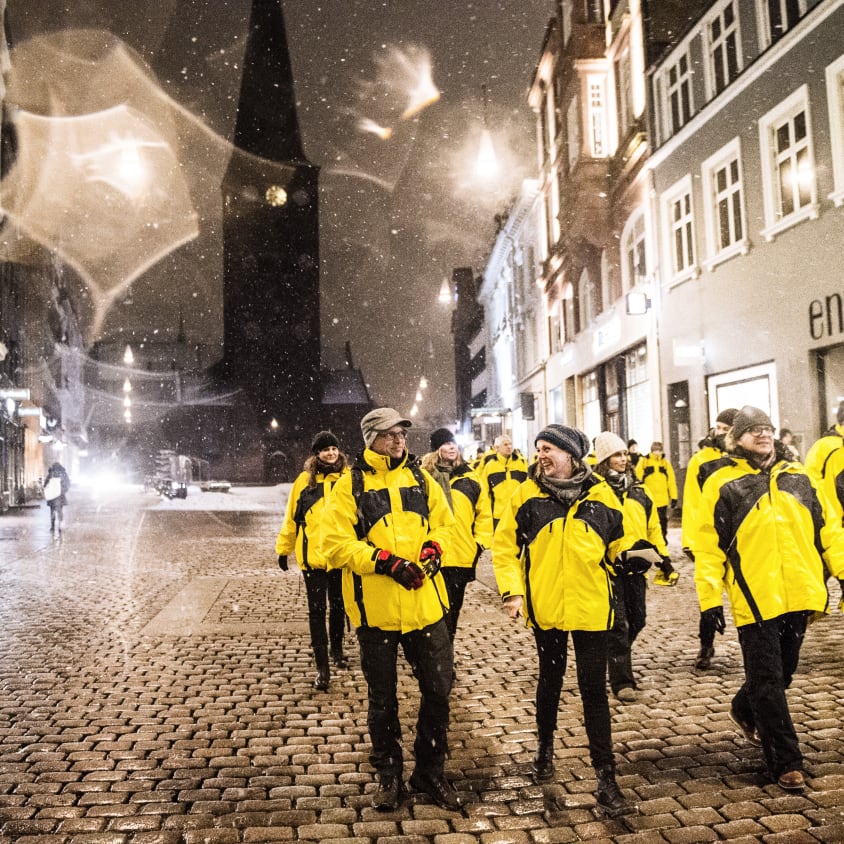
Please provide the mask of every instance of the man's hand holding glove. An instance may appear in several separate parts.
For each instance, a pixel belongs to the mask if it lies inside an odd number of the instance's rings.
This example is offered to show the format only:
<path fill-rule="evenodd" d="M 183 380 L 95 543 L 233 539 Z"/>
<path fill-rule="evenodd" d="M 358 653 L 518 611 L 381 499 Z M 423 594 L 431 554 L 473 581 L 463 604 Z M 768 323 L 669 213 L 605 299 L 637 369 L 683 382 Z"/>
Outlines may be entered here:
<path fill-rule="evenodd" d="M 654 585 L 665 586 L 676 586 L 680 574 L 674 570 L 670 556 L 661 556 L 661 562 L 657 563 L 658 572 L 654 576 Z"/>
<path fill-rule="evenodd" d="M 288 571 L 288 564 L 287 555 L 278 555 L 278 562 L 279 568 L 283 571 Z"/>
<path fill-rule="evenodd" d="M 702 625 L 713 631 L 723 635 L 726 628 L 726 624 L 722 605 L 708 609 L 701 612 L 701 619 Z"/>
<path fill-rule="evenodd" d="M 410 590 L 418 589 L 424 584 L 425 574 L 417 564 L 399 557 L 383 549 L 379 549 L 372 555 L 375 562 L 375 573 L 386 575 L 392 578 L 404 588 Z"/>
<path fill-rule="evenodd" d="M 419 560 L 422 568 L 427 576 L 431 579 L 440 570 L 442 563 L 442 551 L 441 546 L 435 541 L 429 540 L 423 543 Z"/>

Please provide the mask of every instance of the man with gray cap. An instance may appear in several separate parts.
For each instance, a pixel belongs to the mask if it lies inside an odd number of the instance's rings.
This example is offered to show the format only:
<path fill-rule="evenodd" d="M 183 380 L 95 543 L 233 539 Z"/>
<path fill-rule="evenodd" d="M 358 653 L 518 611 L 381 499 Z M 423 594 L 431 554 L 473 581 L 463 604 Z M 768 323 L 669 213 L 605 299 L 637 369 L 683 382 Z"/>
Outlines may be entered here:
<path fill-rule="evenodd" d="M 609 631 L 613 623 L 610 563 L 625 549 L 622 508 L 613 490 L 583 462 L 591 446 L 588 437 L 581 430 L 553 423 L 536 435 L 537 462 L 530 467 L 529 476 L 509 498 L 493 539 L 493 567 L 506 612 L 510 618 L 524 617 L 535 638 L 539 667 L 536 701 L 538 747 L 532 767 L 536 783 L 549 782 L 554 776 L 554 740 L 562 685 L 567 663 L 568 637 L 572 638 L 590 756 L 597 775 L 597 807 L 611 818 L 635 811 L 624 798 L 616 782 L 609 707 L 606 685 Z"/>
<path fill-rule="evenodd" d="M 764 410 L 746 405 L 736 413 L 725 444 L 730 453 L 704 483 L 700 509 L 700 522 L 695 541 L 695 580 L 701 612 L 712 617 L 716 627 L 725 628 L 721 591 L 727 591 L 742 653 L 746 680 L 731 701 L 730 717 L 750 744 L 761 745 L 772 780 L 787 791 L 804 788 L 803 759 L 785 694 L 795 673 L 809 615 L 829 610 L 824 564 L 838 579 L 844 577 L 844 528 L 801 464 L 787 458 L 780 443 L 774 441 L 774 426 Z"/>
<path fill-rule="evenodd" d="M 443 548 L 448 548 L 455 520 L 441 487 L 406 450 L 406 432 L 412 423 L 392 408 L 377 408 L 364 415 L 360 425 L 366 447 L 356 460 L 350 472 L 337 481 L 328 500 L 322 527 L 322 549 L 330 569 L 342 569 L 345 609 L 357 630 L 362 668 L 368 687 L 368 725 L 372 743 L 370 761 L 379 775 L 371 805 L 380 810 L 395 810 L 404 792 L 401 729 L 397 692 L 397 661 L 399 644 L 412 668 L 421 693 L 414 748 L 416 765 L 409 785 L 425 793 L 444 809 L 459 809 L 459 797 L 444 775 L 453 667 L 452 643 L 444 616 L 448 608 L 447 590 L 440 569 Z"/>

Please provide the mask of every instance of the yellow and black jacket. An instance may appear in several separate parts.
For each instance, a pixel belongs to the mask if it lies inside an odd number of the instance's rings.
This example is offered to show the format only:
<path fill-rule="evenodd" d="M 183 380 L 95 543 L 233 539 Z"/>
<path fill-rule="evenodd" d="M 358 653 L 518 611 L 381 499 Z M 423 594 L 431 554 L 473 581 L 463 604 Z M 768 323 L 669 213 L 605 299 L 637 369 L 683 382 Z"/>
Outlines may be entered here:
<path fill-rule="evenodd" d="M 342 569 L 344 602 L 348 616 L 354 625 L 406 632 L 421 629 L 440 620 L 448 606 L 445 584 L 440 573 L 426 578 L 420 590 L 407 590 L 389 576 L 375 573 L 375 555 L 380 548 L 408 560 L 418 563 L 423 543 L 428 540 L 437 541 L 446 555 L 451 547 L 454 519 L 442 489 L 430 475 L 422 470 L 412 471 L 408 464 L 415 457 L 406 454 L 399 462 L 366 448 L 349 473 L 343 476 L 335 485 L 326 505 L 321 534 L 321 548 L 330 569 Z M 362 491 L 358 501 L 353 491 L 352 473 L 360 472 Z M 417 479 L 417 474 L 425 481 L 423 489 Z"/>
<path fill-rule="evenodd" d="M 779 457 L 769 469 L 759 470 L 743 457 L 734 454 L 717 461 L 720 465 L 704 483 L 701 504 L 701 521 L 694 541 L 696 586 L 701 611 L 720 605 L 722 588 L 727 590 L 736 627 L 775 618 L 789 612 L 805 611 L 828 612 L 828 596 L 824 573 L 824 561 L 836 577 L 844 577 L 844 529 L 802 465 Z"/>
<path fill-rule="evenodd" d="M 723 457 L 726 453 L 720 448 L 704 439 L 704 444 L 690 459 L 687 465 L 683 490 L 681 536 L 682 547 L 694 553 L 694 539 L 700 517 L 699 513 L 703 486 L 706 479 L 714 469 L 714 462 Z"/>
<path fill-rule="evenodd" d="M 844 425 L 837 424 L 813 444 L 808 453 L 804 462 L 806 470 L 827 497 L 830 505 L 835 511 L 840 521 L 844 525 Z"/>
<path fill-rule="evenodd" d="M 678 496 L 675 474 L 670 462 L 662 455 L 657 456 L 649 453 L 638 461 L 635 468 L 636 475 L 648 490 L 658 508 L 667 507 L 672 500 L 676 500 Z"/>
<path fill-rule="evenodd" d="M 489 497 L 494 522 L 496 525 L 504 511 L 510 496 L 527 477 L 528 467 L 527 460 L 515 450 L 510 457 L 506 458 L 495 452 L 486 456 L 479 471 L 482 479 L 486 485 Z"/>
<path fill-rule="evenodd" d="M 319 527 L 328 494 L 337 481 L 348 469 L 344 468 L 343 472 L 317 473 L 315 477 L 316 485 L 309 488 L 310 475 L 308 471 L 301 472 L 295 480 L 291 490 L 284 518 L 276 542 L 276 554 L 281 555 L 289 555 L 295 550 L 296 558 L 301 569 L 305 570 L 326 568 L 326 562 L 320 551 Z"/>
<path fill-rule="evenodd" d="M 494 535 L 492 557 L 498 589 L 504 599 L 512 595 L 523 595 L 526 625 L 546 629 L 601 631 L 613 626 L 611 574 L 611 563 L 624 548 L 622 509 L 615 494 L 600 476 L 589 474 L 583 482 L 579 496 L 568 508 L 562 502 L 546 493 L 535 480 L 537 467 L 531 466 L 531 478 L 521 484 L 509 500 Z"/>
<path fill-rule="evenodd" d="M 475 568 L 481 552 L 491 547 L 493 528 L 489 498 L 485 486 L 466 463 L 452 468 L 448 481 L 451 508 L 456 522 L 450 547 L 444 551 L 442 563 L 444 567 Z M 422 466 L 437 478 L 436 454 L 432 453 L 423 457 Z M 441 474 L 442 482 L 445 483 L 445 476 Z"/>
<path fill-rule="evenodd" d="M 637 544 L 643 542 L 652 546 L 661 556 L 669 556 L 669 551 L 663 536 L 656 507 L 650 494 L 642 484 L 637 481 L 628 486 L 620 496 L 623 513 L 623 529 L 624 537 L 620 549 L 628 550 Z M 611 486 L 618 499 L 619 492 Z"/>

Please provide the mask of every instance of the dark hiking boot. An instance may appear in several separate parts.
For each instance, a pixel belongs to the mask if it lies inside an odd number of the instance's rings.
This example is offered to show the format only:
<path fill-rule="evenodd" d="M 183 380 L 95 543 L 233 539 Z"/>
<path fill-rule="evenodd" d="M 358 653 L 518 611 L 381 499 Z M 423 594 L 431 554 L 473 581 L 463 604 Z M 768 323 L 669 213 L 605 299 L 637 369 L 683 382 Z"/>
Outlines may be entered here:
<path fill-rule="evenodd" d="M 409 784 L 412 789 L 426 794 L 440 807 L 449 810 L 459 810 L 461 806 L 461 801 L 455 789 L 442 773 L 433 774 L 416 769 L 410 779 Z"/>
<path fill-rule="evenodd" d="M 397 808 L 404 792 L 404 787 L 402 782 L 401 775 L 381 774 L 379 778 L 378 786 L 373 794 L 371 804 L 374 809 L 381 811 L 391 811 Z"/>
<path fill-rule="evenodd" d="M 314 681 L 314 688 L 321 691 L 325 691 L 329 689 L 330 681 L 330 672 L 327 647 L 314 648 L 314 656 L 317 669 L 317 675 Z"/>
<path fill-rule="evenodd" d="M 540 740 L 539 745 L 532 764 L 532 772 L 535 783 L 543 783 L 551 781 L 555 774 L 553 738 L 546 740 Z"/>
<path fill-rule="evenodd" d="M 636 809 L 627 802 L 616 782 L 614 772 L 610 766 L 596 770 L 598 787 L 596 792 L 597 810 L 610 818 L 614 818 L 634 813 Z"/>

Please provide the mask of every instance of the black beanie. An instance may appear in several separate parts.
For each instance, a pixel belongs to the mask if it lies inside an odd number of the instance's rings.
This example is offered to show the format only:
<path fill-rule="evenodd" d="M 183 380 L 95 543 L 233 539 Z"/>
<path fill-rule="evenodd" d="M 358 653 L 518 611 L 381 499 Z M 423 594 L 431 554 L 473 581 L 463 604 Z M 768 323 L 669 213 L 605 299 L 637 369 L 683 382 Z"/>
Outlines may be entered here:
<path fill-rule="evenodd" d="M 558 424 L 550 424 L 536 435 L 535 444 L 541 440 L 548 442 L 567 452 L 580 461 L 589 452 L 591 444 L 586 434 L 578 429 Z"/>
<path fill-rule="evenodd" d="M 732 426 L 736 415 L 739 411 L 735 408 L 726 408 L 719 413 L 716 418 L 716 421 L 727 425 Z"/>
<path fill-rule="evenodd" d="M 311 445 L 311 452 L 316 455 L 321 451 L 331 447 L 337 447 L 339 450 L 339 442 L 336 436 L 331 431 L 320 431 L 314 438 Z"/>
<path fill-rule="evenodd" d="M 439 428 L 432 432 L 430 436 L 430 445 L 431 451 L 436 451 L 443 445 L 450 442 L 456 442 L 455 436 L 452 431 L 446 428 Z"/>

